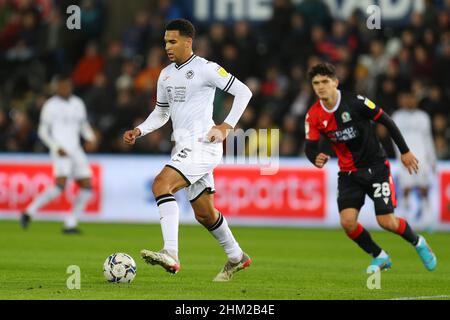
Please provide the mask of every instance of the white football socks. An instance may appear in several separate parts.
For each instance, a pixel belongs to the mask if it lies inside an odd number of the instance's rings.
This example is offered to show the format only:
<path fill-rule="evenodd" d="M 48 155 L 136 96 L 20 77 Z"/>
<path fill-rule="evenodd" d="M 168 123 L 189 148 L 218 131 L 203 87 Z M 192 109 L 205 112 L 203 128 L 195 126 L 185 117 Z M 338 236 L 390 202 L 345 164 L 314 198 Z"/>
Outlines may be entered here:
<path fill-rule="evenodd" d="M 80 190 L 75 200 L 72 212 L 72 214 L 65 219 L 65 228 L 74 228 L 76 227 L 78 223 L 78 219 L 82 212 L 85 208 L 92 195 L 92 189 L 90 188 L 80 188 Z"/>
<path fill-rule="evenodd" d="M 233 263 L 239 262 L 242 258 L 243 252 L 239 245 L 235 239 L 230 229 L 224 216 L 219 212 L 219 218 L 217 222 L 212 226 L 208 229 L 211 233 L 218 241 L 223 248 L 229 260 Z"/>
<path fill-rule="evenodd" d="M 156 198 L 157 203 L 160 215 L 160 223 L 163 236 L 164 244 L 164 249 L 166 250 L 178 260 L 178 240 L 179 218 L 179 209 L 176 200 L 172 194 L 166 194 Z"/>
<path fill-rule="evenodd" d="M 387 258 L 388 256 L 387 254 L 383 249 L 378 256 L 375 258 Z"/>
<path fill-rule="evenodd" d="M 429 200 L 429 199 L 424 197 L 423 199 L 422 197 L 421 210 L 421 214 L 422 214 L 421 218 L 422 226 L 425 228 L 432 228 L 433 226 L 433 214 L 431 204 Z"/>
<path fill-rule="evenodd" d="M 422 245 L 423 245 L 424 238 L 423 237 L 419 235 L 419 239 L 416 245 L 415 246 L 416 248 Z"/>
<path fill-rule="evenodd" d="M 44 192 L 37 196 L 32 202 L 25 210 L 26 213 L 33 217 L 39 209 L 45 205 L 50 202 L 61 194 L 62 190 L 60 187 L 56 186 L 52 186 L 52 187 L 47 188 Z"/>

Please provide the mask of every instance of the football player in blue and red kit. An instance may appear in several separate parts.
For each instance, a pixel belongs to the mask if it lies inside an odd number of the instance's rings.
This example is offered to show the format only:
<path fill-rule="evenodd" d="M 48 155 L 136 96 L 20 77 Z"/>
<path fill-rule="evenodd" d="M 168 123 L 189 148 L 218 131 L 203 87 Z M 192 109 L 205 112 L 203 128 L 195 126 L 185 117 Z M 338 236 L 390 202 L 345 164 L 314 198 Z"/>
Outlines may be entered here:
<path fill-rule="evenodd" d="M 308 111 L 305 121 L 306 140 L 305 147 L 306 156 L 317 168 L 323 168 L 330 156 L 320 151 L 319 141 L 321 137 L 329 140 L 333 149 L 337 156 L 340 170 L 338 176 L 338 206 L 340 214 L 340 222 L 350 239 L 356 242 L 362 249 L 373 257 L 372 261 L 367 270 L 367 274 L 390 268 L 392 264 L 391 259 L 387 252 L 374 242 L 369 233 L 358 221 L 359 212 L 364 203 L 366 194 L 373 200 L 378 224 L 383 228 L 399 235 L 414 246 L 427 270 L 431 271 L 435 269 L 437 264 L 436 257 L 423 236 L 416 234 L 405 220 L 394 215 L 394 209 L 396 205 L 395 191 L 388 161 L 385 153 L 374 131 L 373 122 L 381 123 L 388 129 L 391 136 L 401 152 L 401 162 L 408 170 L 411 175 L 419 170 L 417 159 L 409 149 L 401 133 L 396 125 L 382 109 L 370 100 L 363 96 L 340 91 L 334 66 L 328 63 L 322 63 L 315 66 L 310 70 L 309 75 L 314 90 L 319 99 Z"/>

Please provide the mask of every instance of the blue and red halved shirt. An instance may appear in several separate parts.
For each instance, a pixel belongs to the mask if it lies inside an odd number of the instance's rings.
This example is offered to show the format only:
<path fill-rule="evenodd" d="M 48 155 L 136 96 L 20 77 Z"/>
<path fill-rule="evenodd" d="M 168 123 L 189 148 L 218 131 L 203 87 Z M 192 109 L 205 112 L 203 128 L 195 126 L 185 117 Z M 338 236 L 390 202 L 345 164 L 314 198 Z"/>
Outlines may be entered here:
<path fill-rule="evenodd" d="M 320 100 L 319 100 L 311 106 L 306 116 L 305 123 L 306 140 L 313 141 L 318 141 L 322 135 L 331 141 L 332 147 L 338 158 L 338 163 L 341 171 L 355 171 L 361 168 L 366 168 L 386 161 L 386 154 L 380 143 L 376 135 L 372 121 L 376 121 L 384 111 L 370 100 L 360 95 L 338 91 L 338 100 L 336 106 L 331 110 L 327 109 Z"/>

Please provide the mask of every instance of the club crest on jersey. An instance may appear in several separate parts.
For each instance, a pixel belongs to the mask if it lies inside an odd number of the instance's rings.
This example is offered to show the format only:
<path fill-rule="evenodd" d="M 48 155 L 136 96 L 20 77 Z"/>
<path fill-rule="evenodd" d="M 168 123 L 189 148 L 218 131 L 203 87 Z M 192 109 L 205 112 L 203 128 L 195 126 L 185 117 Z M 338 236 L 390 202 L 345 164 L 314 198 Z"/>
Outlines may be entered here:
<path fill-rule="evenodd" d="M 352 120 L 350 114 L 347 112 L 343 112 L 341 115 L 342 122 L 345 123 L 346 123 Z"/>
<path fill-rule="evenodd" d="M 188 70 L 190 71 L 187 71 L 185 75 L 187 79 L 192 79 L 194 76 L 194 71 L 192 70 Z"/>

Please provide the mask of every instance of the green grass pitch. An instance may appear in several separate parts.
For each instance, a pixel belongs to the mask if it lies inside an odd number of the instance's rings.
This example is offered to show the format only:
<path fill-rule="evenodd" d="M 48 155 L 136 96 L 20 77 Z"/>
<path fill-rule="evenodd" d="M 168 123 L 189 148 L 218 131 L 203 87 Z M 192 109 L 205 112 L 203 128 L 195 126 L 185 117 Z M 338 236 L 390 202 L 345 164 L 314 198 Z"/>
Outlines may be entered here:
<path fill-rule="evenodd" d="M 180 241 L 180 255 L 182 270 L 176 275 L 171 275 L 158 266 L 149 266 L 140 259 L 139 251 L 144 248 L 158 250 L 162 243 L 160 225 L 108 224 L 81 224 L 84 235 L 61 235 L 61 224 L 53 222 L 33 222 L 28 230 L 22 231 L 16 221 L 0 221 L 0 299 L 189 299 L 271 299 L 382 299 L 416 297 L 450 298 L 450 233 L 439 233 L 425 235 L 438 257 L 438 268 L 433 272 L 426 271 L 413 248 L 398 236 L 384 232 L 371 232 L 374 239 L 391 254 L 394 268 L 381 274 L 381 289 L 369 290 L 366 285 L 368 276 L 363 272 L 371 259 L 339 230 L 298 229 L 294 228 L 236 227 L 231 228 L 243 249 L 252 256 L 253 262 L 249 268 L 236 274 L 232 282 L 215 284 L 212 280 L 227 258 L 212 236 L 200 226 L 181 226 L 179 235 Z M 137 276 L 132 284 L 108 284 L 103 277 L 102 266 L 107 256 L 115 252 L 125 252 L 133 256 L 137 264 Z M 81 290 L 69 290 L 65 284 L 69 276 L 66 272 L 68 265 L 78 265 L 81 270 Z"/>

